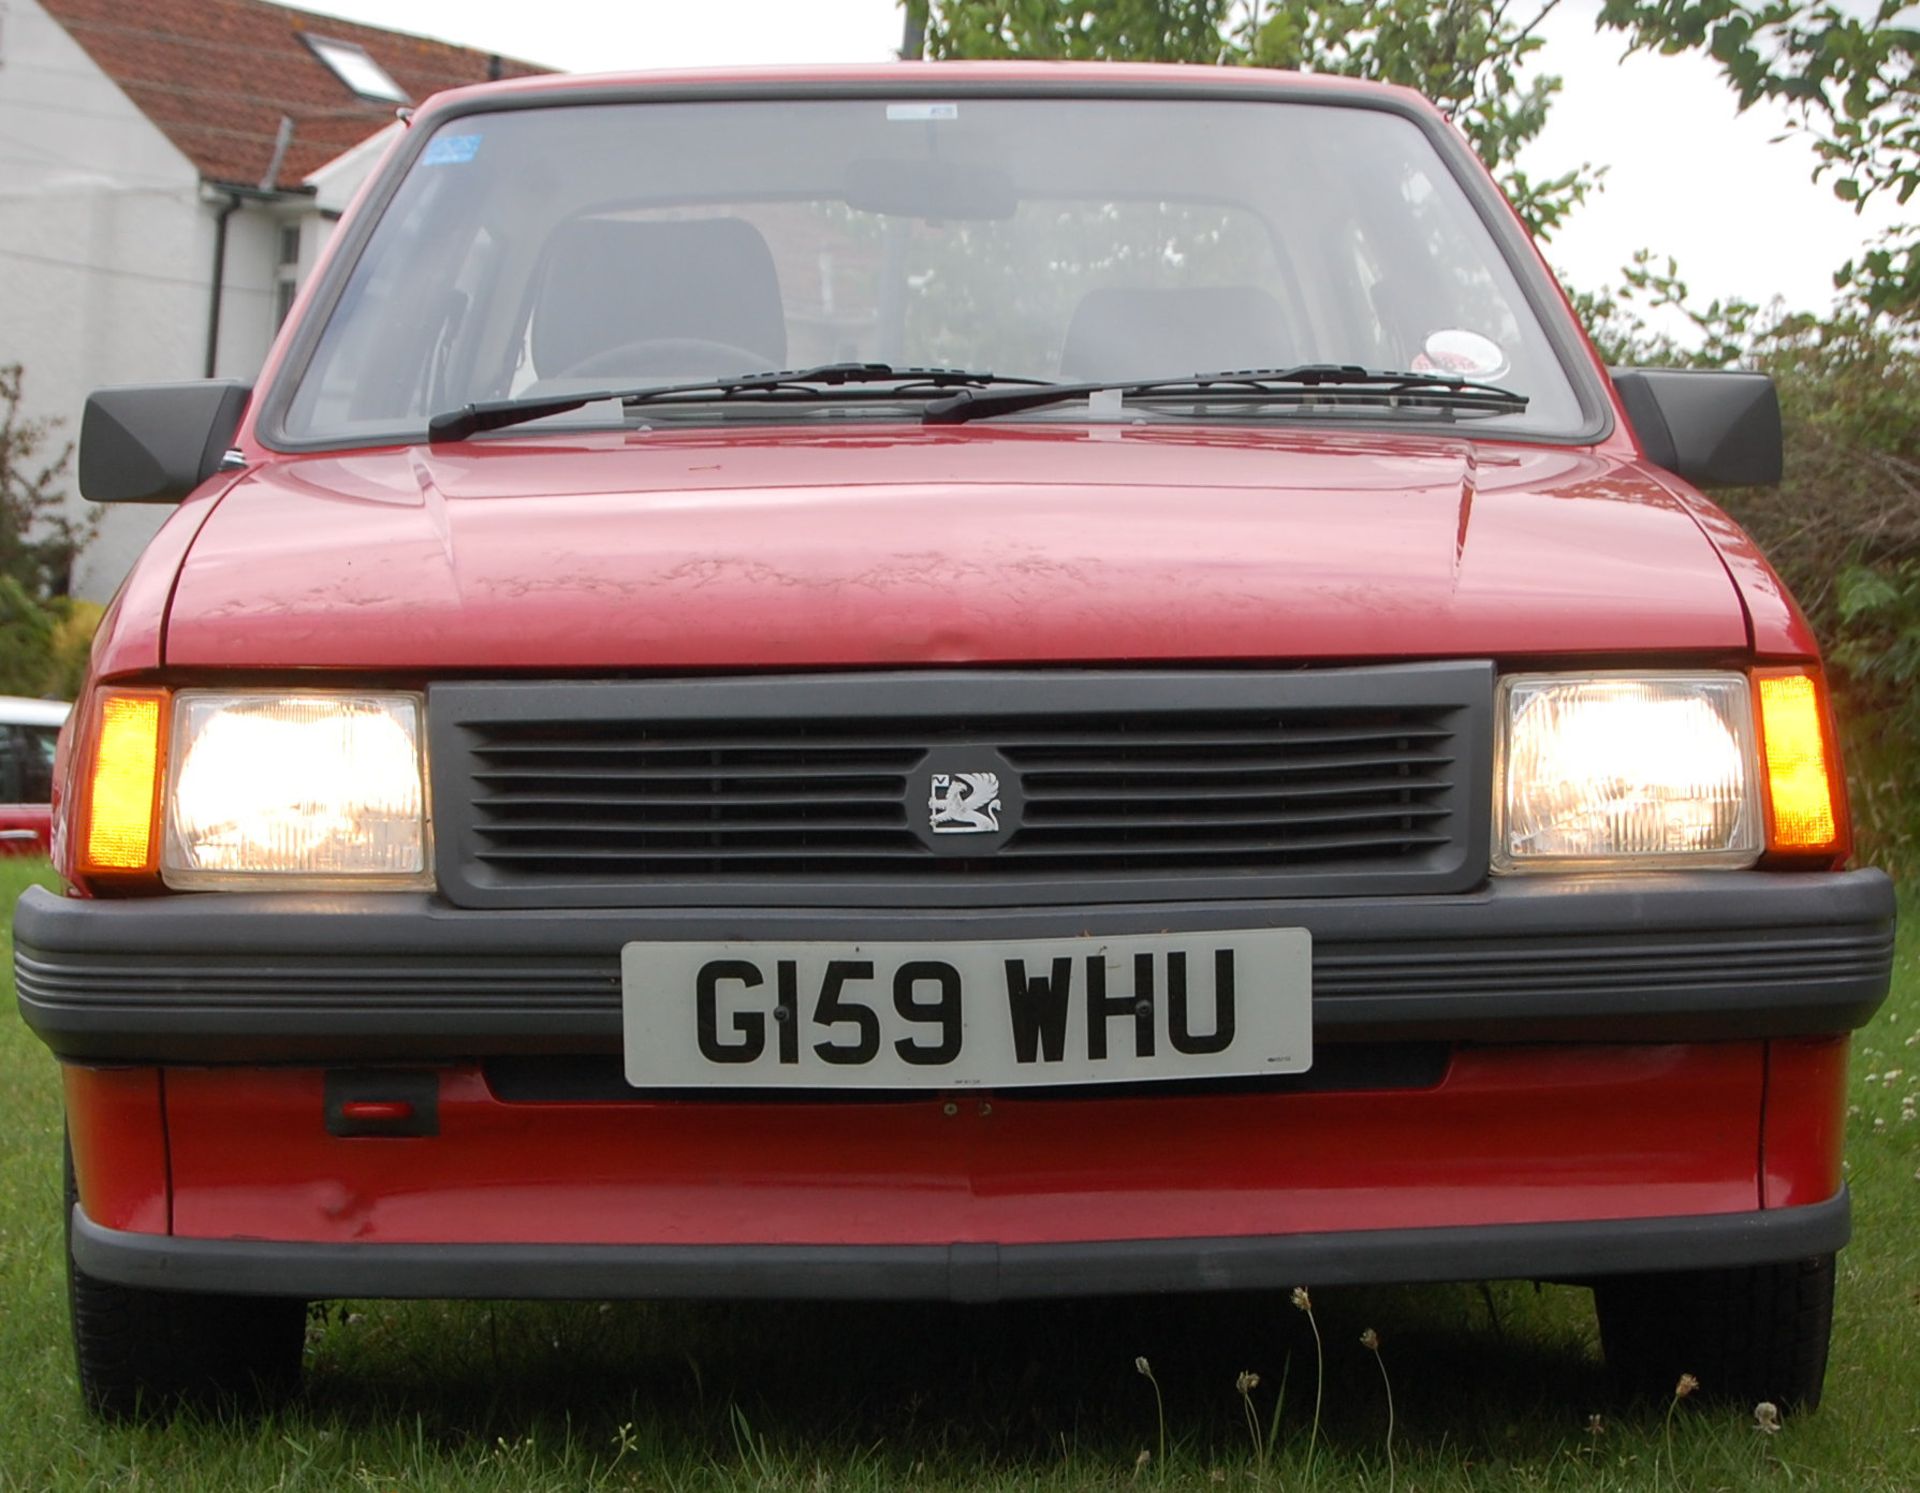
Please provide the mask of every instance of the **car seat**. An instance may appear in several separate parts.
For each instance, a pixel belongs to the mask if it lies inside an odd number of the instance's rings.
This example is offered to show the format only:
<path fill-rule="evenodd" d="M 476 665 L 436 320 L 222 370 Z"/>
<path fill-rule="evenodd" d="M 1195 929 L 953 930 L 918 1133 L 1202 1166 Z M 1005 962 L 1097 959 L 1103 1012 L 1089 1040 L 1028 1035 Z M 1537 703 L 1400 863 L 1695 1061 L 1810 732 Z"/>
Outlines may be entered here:
<path fill-rule="evenodd" d="M 563 225 L 551 239 L 531 330 L 531 355 L 541 378 L 726 374 L 783 368 L 787 352 L 786 320 L 774 260 L 765 238 L 750 222 L 734 217 L 663 221 L 602 218 L 578 218 Z"/>

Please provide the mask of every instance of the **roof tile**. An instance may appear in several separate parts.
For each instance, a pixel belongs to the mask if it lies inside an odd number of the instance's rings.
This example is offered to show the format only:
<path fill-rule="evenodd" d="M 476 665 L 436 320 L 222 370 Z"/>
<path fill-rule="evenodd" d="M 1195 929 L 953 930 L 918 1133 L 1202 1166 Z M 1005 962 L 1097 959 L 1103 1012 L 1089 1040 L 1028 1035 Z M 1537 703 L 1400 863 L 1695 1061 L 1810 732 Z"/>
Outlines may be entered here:
<path fill-rule="evenodd" d="M 301 40 L 303 33 L 357 44 L 417 102 L 440 89 L 483 81 L 495 59 L 484 52 L 256 0 L 94 0 L 41 0 L 48 12 L 209 181 L 256 186 L 269 169 L 282 117 L 293 120 L 292 140 L 277 177 L 281 184 L 292 184 L 391 122 L 395 106 L 360 98 Z M 515 59 L 499 59 L 500 77 L 533 76 L 547 70 Z"/>

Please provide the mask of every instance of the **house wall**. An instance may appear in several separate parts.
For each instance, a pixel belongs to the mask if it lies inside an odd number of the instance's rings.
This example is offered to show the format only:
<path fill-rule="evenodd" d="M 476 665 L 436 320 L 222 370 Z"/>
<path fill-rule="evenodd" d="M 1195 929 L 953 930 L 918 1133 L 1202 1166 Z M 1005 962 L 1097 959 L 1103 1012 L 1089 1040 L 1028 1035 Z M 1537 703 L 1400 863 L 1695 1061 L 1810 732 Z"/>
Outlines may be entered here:
<path fill-rule="evenodd" d="M 21 362 L 25 371 L 25 414 L 60 419 L 63 439 L 77 436 L 86 394 L 104 384 L 190 379 L 204 377 L 217 210 L 226 202 L 35 0 L 0 0 L 0 363 Z M 272 202 L 248 201 L 229 218 L 216 375 L 252 379 L 260 369 L 276 328 L 276 282 L 282 278 L 280 226 L 289 220 L 301 224 L 301 252 L 295 275 L 309 270 L 331 226 L 314 196 Z M 166 514 L 163 507 L 94 507 L 81 500 L 69 475 L 70 506 L 100 526 L 75 570 L 75 593 L 98 601 L 109 597 Z M 333 172 L 326 195 L 338 198 L 350 191 L 362 169 Z M 263 173 L 271 146 L 262 144 Z"/>
<path fill-rule="evenodd" d="M 86 391 L 100 383 L 190 377 L 200 371 L 194 331 L 205 324 L 207 236 L 196 169 L 141 114 L 34 0 L 6 0 L 0 23 L 0 276 L 0 361 L 23 364 L 26 413 L 62 420 L 64 437 L 75 437 Z M 157 524 L 159 514 L 103 511 L 100 536 L 83 556 L 77 581 L 85 595 L 110 591 Z"/>

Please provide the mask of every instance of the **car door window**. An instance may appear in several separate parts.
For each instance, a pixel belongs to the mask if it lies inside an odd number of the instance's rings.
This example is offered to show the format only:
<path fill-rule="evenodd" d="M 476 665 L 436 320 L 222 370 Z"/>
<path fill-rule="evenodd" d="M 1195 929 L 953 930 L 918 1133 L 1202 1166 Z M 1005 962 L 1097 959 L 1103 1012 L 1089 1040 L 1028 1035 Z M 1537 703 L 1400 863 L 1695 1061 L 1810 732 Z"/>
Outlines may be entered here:
<path fill-rule="evenodd" d="M 17 803 L 26 801 L 21 790 L 23 747 L 17 728 L 0 724 L 0 803 Z"/>
<path fill-rule="evenodd" d="M 53 772 L 58 736 L 57 728 L 42 726 L 16 727 L 20 798 L 21 802 L 42 803 L 50 802 L 52 795 Z"/>

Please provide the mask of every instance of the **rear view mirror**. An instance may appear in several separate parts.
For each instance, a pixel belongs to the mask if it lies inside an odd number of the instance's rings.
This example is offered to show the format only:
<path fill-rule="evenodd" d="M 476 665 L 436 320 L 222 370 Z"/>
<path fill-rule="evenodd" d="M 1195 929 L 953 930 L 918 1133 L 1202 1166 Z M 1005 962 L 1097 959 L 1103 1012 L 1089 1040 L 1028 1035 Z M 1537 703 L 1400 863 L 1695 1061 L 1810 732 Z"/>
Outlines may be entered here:
<path fill-rule="evenodd" d="M 1614 384 L 1650 461 L 1701 487 L 1761 486 L 1780 482 L 1783 469 L 1783 435 L 1777 392 L 1769 375 L 1757 372 L 1666 368 L 1612 369 Z"/>
<path fill-rule="evenodd" d="M 236 433 L 252 389 L 235 380 L 207 380 L 180 383 L 114 386 L 94 391 L 84 408 L 79 445 L 78 480 L 83 496 L 94 502 L 177 503 L 217 470 Z"/>
<path fill-rule="evenodd" d="M 916 218 L 931 221 L 1003 220 L 1015 216 L 1020 200 L 1011 178 L 1000 169 L 935 158 L 920 159 L 864 158 L 849 163 L 844 201 L 854 210 L 883 216 Z"/>

